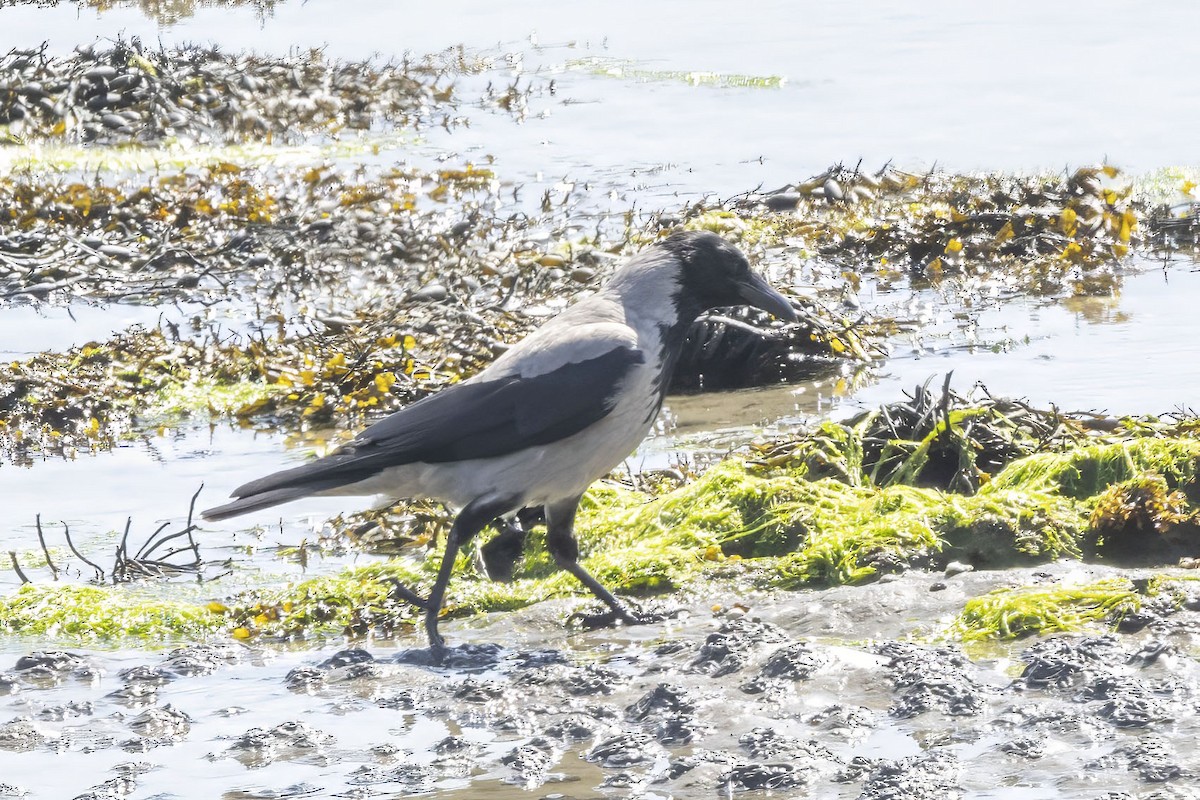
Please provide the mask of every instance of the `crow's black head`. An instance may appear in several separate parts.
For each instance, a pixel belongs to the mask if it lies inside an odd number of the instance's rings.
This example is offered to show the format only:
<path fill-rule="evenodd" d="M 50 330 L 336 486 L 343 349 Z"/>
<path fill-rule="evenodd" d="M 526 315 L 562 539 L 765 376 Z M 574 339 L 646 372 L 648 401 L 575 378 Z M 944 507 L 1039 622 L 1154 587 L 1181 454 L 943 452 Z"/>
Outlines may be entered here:
<path fill-rule="evenodd" d="M 788 301 L 750 268 L 748 260 L 739 249 L 714 233 L 706 232 L 683 232 L 671 236 L 659 243 L 659 247 L 669 252 L 677 261 L 681 270 L 680 283 L 681 291 L 677 299 L 681 314 L 695 316 L 711 308 L 745 305 L 755 306 L 779 318 L 791 321 L 796 319 L 795 313 Z"/>

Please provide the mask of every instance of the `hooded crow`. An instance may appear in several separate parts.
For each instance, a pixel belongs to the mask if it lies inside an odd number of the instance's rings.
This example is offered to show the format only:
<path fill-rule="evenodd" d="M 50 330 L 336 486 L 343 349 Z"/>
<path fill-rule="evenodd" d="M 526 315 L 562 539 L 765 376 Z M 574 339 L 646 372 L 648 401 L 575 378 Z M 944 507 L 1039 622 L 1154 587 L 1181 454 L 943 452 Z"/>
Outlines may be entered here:
<path fill-rule="evenodd" d="M 390 498 L 432 498 L 461 510 L 452 525 L 438 574 L 427 599 L 401 587 L 400 594 L 423 609 L 431 651 L 440 656 L 446 646 L 436 627 L 457 552 L 492 522 L 528 507 L 543 507 L 547 524 L 547 546 L 557 565 L 573 575 L 611 609 L 604 618 L 635 624 L 646 620 L 629 610 L 578 563 L 578 547 L 573 528 L 578 503 L 586 489 L 632 453 L 648 433 L 658 413 L 689 327 L 706 309 L 751 304 L 781 319 L 796 320 L 790 303 L 750 269 L 746 256 L 719 236 L 705 232 L 683 232 L 668 237 L 633 257 L 595 294 L 571 306 L 521 341 L 476 376 L 421 400 L 385 418 L 323 458 L 246 483 L 233 491 L 234 502 L 202 512 L 206 520 L 221 520 L 312 495 L 384 495 Z"/>

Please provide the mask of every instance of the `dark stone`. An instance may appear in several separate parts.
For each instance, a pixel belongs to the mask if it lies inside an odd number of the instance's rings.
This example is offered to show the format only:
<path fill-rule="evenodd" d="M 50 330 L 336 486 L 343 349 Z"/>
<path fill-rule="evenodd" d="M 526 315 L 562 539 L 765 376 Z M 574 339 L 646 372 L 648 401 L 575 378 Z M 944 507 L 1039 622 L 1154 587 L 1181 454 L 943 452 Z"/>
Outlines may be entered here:
<path fill-rule="evenodd" d="M 318 666 L 322 669 L 333 669 L 358 664 L 365 662 L 371 662 L 375 660 L 373 656 L 367 651 L 359 648 L 351 648 L 343 650 L 337 652 L 328 658 Z"/>
<path fill-rule="evenodd" d="M 776 651 L 768 658 L 761 671 L 762 676 L 769 678 L 787 678 L 793 680 L 808 680 L 827 659 L 815 652 L 803 641 L 783 647 Z"/>

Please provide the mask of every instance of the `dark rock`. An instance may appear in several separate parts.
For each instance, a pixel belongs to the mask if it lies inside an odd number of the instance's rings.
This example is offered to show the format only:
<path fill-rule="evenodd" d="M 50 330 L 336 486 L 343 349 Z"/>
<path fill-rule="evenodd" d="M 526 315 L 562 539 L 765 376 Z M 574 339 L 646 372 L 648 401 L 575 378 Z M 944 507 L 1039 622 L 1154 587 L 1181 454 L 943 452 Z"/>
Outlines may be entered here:
<path fill-rule="evenodd" d="M 585 755 L 585 759 L 611 769 L 623 769 L 627 767 L 653 761 L 663 753 L 652 737 L 640 731 L 631 731 L 612 736 L 593 746 Z"/>
<path fill-rule="evenodd" d="M 94 787 L 83 794 L 75 796 L 74 800 L 123 800 L 135 792 L 137 785 L 133 779 L 126 777 L 114 777 Z"/>
<path fill-rule="evenodd" d="M 1001 752 L 1031 760 L 1042 758 L 1045 754 L 1045 738 L 1036 736 L 1022 736 L 1003 742 L 999 746 Z"/>
<path fill-rule="evenodd" d="M 725 791 L 794 789 L 806 785 L 807 781 L 804 773 L 791 764 L 780 763 L 770 764 L 749 764 L 736 766 L 723 777 L 722 782 Z"/>
<path fill-rule="evenodd" d="M 1173 653 L 1177 651 L 1173 645 L 1156 640 L 1147 643 L 1137 652 L 1129 656 L 1126 663 L 1144 668 L 1156 663 L 1162 655 Z"/>
<path fill-rule="evenodd" d="M 1129 768 L 1137 773 L 1141 780 L 1150 783 L 1163 783 L 1182 776 L 1184 771 L 1167 742 L 1158 737 L 1146 737 L 1118 747 L 1116 753 L 1128 760 Z"/>
<path fill-rule="evenodd" d="M 1139 610 L 1130 612 L 1121 618 L 1117 625 L 1117 630 L 1123 633 L 1135 633 L 1141 631 L 1158 618 L 1153 614 Z"/>
<path fill-rule="evenodd" d="M 794 192 L 779 192 L 765 198 L 764 203 L 769 210 L 776 211 L 783 211 L 794 210 L 800 202 L 803 196 L 798 193 Z"/>
<path fill-rule="evenodd" d="M 855 756 L 833 775 L 834 783 L 851 783 L 860 781 L 881 762 L 877 759 L 872 759 L 862 756 Z"/>
<path fill-rule="evenodd" d="M 91 716 L 94 712 L 94 704 L 90 701 L 72 701 L 65 704 L 49 706 L 40 710 L 37 715 L 39 720 L 54 722 L 61 722 L 69 718 L 74 718 L 84 716 Z"/>
<path fill-rule="evenodd" d="M 252 728 L 229 744 L 229 751 L 247 766 L 263 766 L 279 759 L 289 759 L 319 751 L 334 743 L 334 737 L 302 722 L 293 721 L 283 723 L 271 729 Z"/>
<path fill-rule="evenodd" d="M 374 661 L 360 661 L 360 662 L 332 671 L 331 678 L 337 681 L 368 680 L 380 680 L 388 674 L 384 666 Z"/>
<path fill-rule="evenodd" d="M 1159 686 L 1156 692 L 1145 682 L 1131 676 L 1105 675 L 1098 678 L 1084 686 L 1078 695 L 1078 699 L 1085 702 L 1094 700 L 1105 701 L 1096 711 L 1097 716 L 1118 727 L 1125 728 L 1141 728 L 1171 718 L 1162 701 L 1154 695 L 1172 694 L 1172 686 Z"/>
<path fill-rule="evenodd" d="M 77 654 L 64 651 L 35 651 L 18 659 L 14 668 L 17 671 L 42 670 L 58 673 L 65 673 L 86 665 L 86 659 Z"/>
<path fill-rule="evenodd" d="M 555 665 L 565 665 L 570 663 L 566 655 L 562 651 L 553 649 L 541 649 L 521 652 L 514 655 L 514 666 L 518 669 L 530 669 Z"/>
<path fill-rule="evenodd" d="M 159 687 L 173 680 L 176 676 L 170 672 L 159 667 L 154 667 L 147 665 L 141 665 L 135 667 L 123 669 L 118 672 L 118 676 L 128 684 L 138 684 Z"/>
<path fill-rule="evenodd" d="M 414 302 L 439 302 L 445 300 L 448 296 L 448 289 L 440 284 L 430 284 L 411 294 L 410 300 Z"/>
<path fill-rule="evenodd" d="M 337 652 L 318 665 L 322 669 L 334 669 L 367 662 L 371 662 L 375 660 L 373 656 L 367 651 L 359 648 L 352 648 L 343 650 Z"/>
<path fill-rule="evenodd" d="M 432 792 L 436 784 L 438 777 L 431 766 L 415 763 L 406 763 L 394 768 L 386 773 L 386 781 L 398 783 L 406 790 L 405 794 L 426 794 Z"/>
<path fill-rule="evenodd" d="M 603 725 L 592 717 L 581 713 L 572 713 L 565 715 L 546 726 L 543 733 L 548 737 L 564 743 L 584 741 L 593 737 Z"/>
<path fill-rule="evenodd" d="M 412 690 L 402 690 L 375 698 L 376 705 L 382 708 L 392 709 L 404 711 L 409 711 L 414 710 L 417 706 L 417 698 Z"/>
<path fill-rule="evenodd" d="M 457 685 L 451 692 L 453 698 L 464 702 L 480 704 L 504 698 L 507 689 L 501 684 L 494 682 L 482 682 L 471 679 L 466 679 Z"/>
<path fill-rule="evenodd" d="M 863 728 L 873 728 L 877 725 L 874 713 L 869 708 L 838 705 L 833 705 L 807 717 L 805 721 L 810 725 L 826 731 L 851 731 Z"/>
<path fill-rule="evenodd" d="M 439 755 L 466 753 L 471 753 L 477 749 L 473 743 L 461 736 L 447 736 L 433 746 L 433 751 Z"/>
<path fill-rule="evenodd" d="M 789 755 L 803 746 L 803 742 L 796 738 L 780 734 L 772 728 L 766 727 L 757 727 L 748 733 L 741 736 L 738 741 L 751 757 L 757 760 L 767 760 Z"/>
<path fill-rule="evenodd" d="M 980 713 L 985 705 L 985 688 L 965 673 L 969 662 L 961 652 L 948 648 L 926 648 L 906 643 L 892 642 L 877 648 L 880 654 L 891 658 L 892 682 L 901 695 L 890 711 L 891 715 L 901 718 L 910 718 L 931 710 L 939 710 L 951 715 L 972 715 Z"/>
<path fill-rule="evenodd" d="M 1024 685 L 1031 688 L 1064 688 L 1076 684 L 1082 673 L 1088 670 L 1103 669 L 1125 659 L 1114 636 L 1076 638 L 1056 637 L 1039 642 L 1021 654 L 1027 664 L 1019 680 Z"/>
<path fill-rule="evenodd" d="M 692 743 L 700 733 L 707 729 L 691 716 L 686 714 L 667 714 L 660 717 L 653 722 L 652 731 L 656 739 L 661 743 L 668 746 L 680 746 Z"/>
<path fill-rule="evenodd" d="M 191 719 L 187 714 L 168 704 L 161 707 L 151 708 L 144 711 L 132 720 L 128 725 L 137 733 L 145 737 L 164 737 L 174 739 L 183 738 L 191 729 Z"/>
<path fill-rule="evenodd" d="M 16 718 L 7 723 L 0 725 L 0 750 L 19 752 L 30 750 L 36 747 L 44 741 L 45 737 L 28 718 Z"/>
<path fill-rule="evenodd" d="M 397 663 L 441 668 L 458 671 L 475 671 L 487 669 L 498 664 L 502 654 L 502 648 L 496 644 L 471 644 L 467 643 L 447 648 L 439 661 L 428 648 L 417 648 L 400 651 L 393 660 Z"/>
<path fill-rule="evenodd" d="M 680 687 L 664 684 L 660 684 L 644 695 L 626 709 L 626 719 L 633 722 L 643 721 L 651 715 L 660 716 L 668 713 L 673 714 L 691 714 L 695 709 L 695 704 L 688 696 L 686 691 Z"/>
<path fill-rule="evenodd" d="M 558 756 L 552 744 L 545 739 L 537 738 L 515 748 L 501 758 L 501 762 L 514 770 L 519 780 L 527 789 L 545 782 L 546 774 L 557 760 Z"/>
<path fill-rule="evenodd" d="M 742 618 L 737 618 L 725 622 L 717 632 L 709 635 L 688 668 L 690 672 L 705 674 L 715 678 L 739 671 L 745 666 L 751 652 L 760 645 L 786 641 L 788 637 L 775 626 Z"/>
<path fill-rule="evenodd" d="M 845 199 L 845 194 L 841 185 L 834 178 L 827 178 L 822 187 L 825 198 L 832 202 L 839 202 Z"/>
<path fill-rule="evenodd" d="M 180 676 L 191 676 L 206 675 L 216 671 L 221 666 L 237 663 L 241 660 L 243 651 L 236 646 L 220 644 L 197 644 L 174 650 L 161 665 L 162 669 Z"/>
<path fill-rule="evenodd" d="M 962 795 L 962 790 L 958 785 L 961 766 L 953 754 L 944 750 L 939 750 L 899 760 L 881 760 L 872 765 L 859 800 L 958 800 Z"/>
<path fill-rule="evenodd" d="M 808 680 L 827 660 L 811 649 L 807 643 L 798 642 L 777 650 L 768 658 L 761 671 L 762 676 L 770 678 L 787 678 L 793 680 Z"/>
<path fill-rule="evenodd" d="M 597 664 L 587 664 L 583 668 L 571 670 L 564 678 L 561 683 L 562 687 L 570 694 L 576 696 L 591 696 L 599 694 L 610 694 L 618 686 L 625 682 L 628 678 L 615 671 Z"/>
<path fill-rule="evenodd" d="M 302 666 L 290 670 L 285 677 L 285 684 L 291 691 L 310 692 L 324 685 L 328 674 L 318 667 L 310 666 Z"/>

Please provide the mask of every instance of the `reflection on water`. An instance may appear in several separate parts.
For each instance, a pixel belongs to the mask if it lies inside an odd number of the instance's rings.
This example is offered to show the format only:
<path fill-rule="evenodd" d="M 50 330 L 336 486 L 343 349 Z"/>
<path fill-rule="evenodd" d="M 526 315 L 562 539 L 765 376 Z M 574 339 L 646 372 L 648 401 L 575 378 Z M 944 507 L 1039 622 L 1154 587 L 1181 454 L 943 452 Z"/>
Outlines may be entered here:
<path fill-rule="evenodd" d="M 1195 298 L 1200 295 L 1200 272 L 1182 265 L 1168 271 L 1146 264 L 1146 272 L 1126 277 L 1118 294 L 1103 298 L 1071 298 L 1059 301 L 1031 298 L 1014 299 L 968 315 L 955 315 L 958 309 L 927 292 L 929 324 L 914 338 L 897 342 L 893 357 L 882 366 L 878 382 L 853 395 L 854 407 L 868 407 L 895 400 L 899 391 L 954 370 L 953 386 L 961 393 L 982 383 L 993 395 L 1027 399 L 1041 408 L 1053 404 L 1063 411 L 1095 411 L 1115 415 L 1164 414 L 1183 407 L 1197 408 L 1200 395 L 1200 360 L 1195 358 Z M 887 304 L 887 295 L 878 295 L 869 301 Z"/>
<path fill-rule="evenodd" d="M 20 6 L 0 9 L 0 49 L 48 43 L 59 52 L 99 37 L 139 36 L 149 43 L 215 42 L 227 49 L 283 54 L 294 48 L 324 47 L 329 57 L 359 59 L 376 52 L 384 59 L 438 52 L 459 43 L 473 49 L 513 50 L 515 58 L 498 60 L 497 80 L 535 72 L 556 81 L 555 97 L 536 103 L 525 126 L 475 119 L 472 129 L 444 137 L 454 151 L 493 153 L 506 177 L 523 180 L 541 171 L 556 176 L 665 167 L 663 197 L 677 191 L 730 195 L 760 184 L 776 186 L 811 175 L 838 161 L 918 167 L 935 163 L 956 171 L 1052 168 L 1108 160 L 1134 172 L 1196 162 L 1192 132 L 1200 126 L 1200 86 L 1178 62 L 1200 27 L 1200 4 L 1158 4 L 1138 7 L 1138 25 L 1129 25 L 1129 6 L 1117 0 L 1093 2 L 1085 15 L 1072 6 L 1025 0 L 1004 4 L 925 0 L 915 6 L 875 0 L 848 3 L 772 0 L 741 14 L 719 0 L 703 0 L 686 7 L 621 0 L 606 4 L 603 16 L 547 0 L 524 3 L 520 15 L 504 4 L 475 0 L 455 5 L 359 0 L 295 0 L 275 5 L 264 19 L 258 6 L 206 7 L 167 29 L 124 3 L 101 13 L 67 4 L 48 9 Z M 634 65 L 643 73 L 778 77 L 783 83 L 774 89 L 673 80 L 616 80 L 567 66 L 592 57 Z M 1060 76 L 1076 76 L 1067 92 Z M 1113 53 L 1120 53 L 1120 68 L 1111 68 Z"/>

